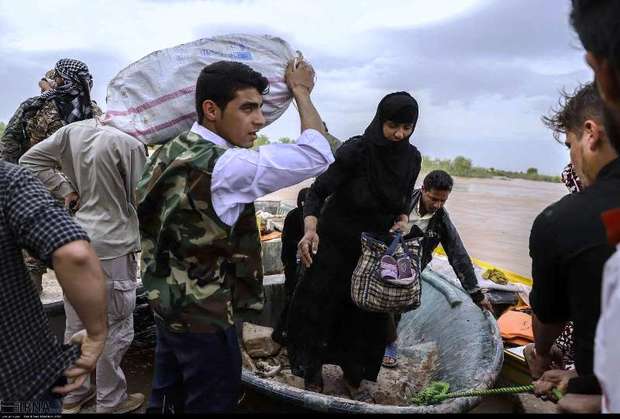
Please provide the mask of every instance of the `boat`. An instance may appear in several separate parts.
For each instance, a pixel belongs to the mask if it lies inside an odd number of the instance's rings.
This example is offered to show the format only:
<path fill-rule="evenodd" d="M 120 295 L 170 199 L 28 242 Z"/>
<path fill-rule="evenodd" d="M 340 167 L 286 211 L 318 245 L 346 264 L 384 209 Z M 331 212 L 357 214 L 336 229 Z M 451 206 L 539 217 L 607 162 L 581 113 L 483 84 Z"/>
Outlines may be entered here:
<path fill-rule="evenodd" d="M 398 346 L 404 348 L 430 341 L 436 342 L 439 349 L 439 371 L 435 379 L 448 382 L 452 391 L 492 388 L 502 368 L 503 360 L 503 344 L 496 322 L 491 313 L 479 309 L 471 300 L 465 291 L 451 283 L 447 278 L 427 268 L 422 275 L 422 302 L 419 308 L 403 315 L 398 328 Z M 425 413 L 460 413 L 470 411 L 481 401 L 481 397 L 472 397 L 452 399 L 434 406 L 400 406 L 365 403 L 308 391 L 284 384 L 273 379 L 261 377 L 245 368 L 242 373 L 242 382 L 255 392 L 276 400 L 317 412 L 338 413 L 375 413 L 398 414 Z M 256 324 L 272 327 L 282 308 L 284 293 L 284 279 L 282 275 L 265 276 L 265 307 L 261 315 L 251 321 Z"/>

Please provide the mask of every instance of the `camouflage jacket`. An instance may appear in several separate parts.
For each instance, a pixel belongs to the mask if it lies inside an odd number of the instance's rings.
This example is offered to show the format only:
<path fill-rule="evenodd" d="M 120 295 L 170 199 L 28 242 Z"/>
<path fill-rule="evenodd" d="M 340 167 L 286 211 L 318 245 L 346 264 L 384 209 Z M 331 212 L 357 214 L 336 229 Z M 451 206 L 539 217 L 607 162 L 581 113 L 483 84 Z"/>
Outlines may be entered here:
<path fill-rule="evenodd" d="M 28 112 L 27 110 L 38 97 L 34 97 L 22 102 L 13 116 L 10 120 L 0 141 L 0 159 L 16 164 L 21 156 L 32 146 L 49 137 L 60 128 L 65 125 L 54 100 L 49 100 L 39 109 L 35 112 Z M 101 116 L 103 111 L 93 102 L 93 111 L 96 116 Z"/>
<path fill-rule="evenodd" d="M 138 212 L 142 242 L 142 280 L 156 318 L 163 322 L 171 331 L 213 332 L 233 325 L 235 318 L 247 311 L 261 311 L 263 306 L 262 269 L 259 234 L 253 204 L 248 204 L 233 227 L 222 222 L 215 213 L 211 198 L 211 176 L 217 160 L 226 150 L 189 131 L 160 146 L 150 157 L 138 186 Z"/>
<path fill-rule="evenodd" d="M 14 114 L 9 121 L 6 127 L 3 135 L 0 141 L 0 159 L 14 164 L 18 164 L 18 160 L 28 149 L 26 140 L 25 127 L 23 123 L 24 119 L 24 112 L 38 97 L 32 97 L 21 103 Z"/>

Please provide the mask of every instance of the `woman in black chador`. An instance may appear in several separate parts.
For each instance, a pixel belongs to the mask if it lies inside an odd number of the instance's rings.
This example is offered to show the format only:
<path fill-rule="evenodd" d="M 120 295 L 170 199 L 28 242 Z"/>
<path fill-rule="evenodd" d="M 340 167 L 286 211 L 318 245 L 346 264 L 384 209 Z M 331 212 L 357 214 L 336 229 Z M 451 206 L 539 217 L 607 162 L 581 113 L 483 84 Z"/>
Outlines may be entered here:
<path fill-rule="evenodd" d="M 297 286 L 289 309 L 288 348 L 293 373 L 304 378 L 306 389 L 318 392 L 322 391 L 322 364 L 335 364 L 341 367 L 352 398 L 362 401 L 372 401 L 368 391 L 360 385 L 363 379 L 375 381 L 381 366 L 387 338 L 388 314 L 366 312 L 355 306 L 350 297 L 351 276 L 360 255 L 360 239 L 362 231 L 387 236 L 390 230 L 404 230 L 408 219 L 406 208 L 421 167 L 421 154 L 409 141 L 418 119 L 418 106 L 416 100 L 406 92 L 397 92 L 385 96 L 379 104 L 375 117 L 363 135 L 351 138 L 337 150 L 335 162 L 315 180 L 307 195 L 304 207 L 304 236 L 299 244 L 302 261 L 308 270 Z"/>

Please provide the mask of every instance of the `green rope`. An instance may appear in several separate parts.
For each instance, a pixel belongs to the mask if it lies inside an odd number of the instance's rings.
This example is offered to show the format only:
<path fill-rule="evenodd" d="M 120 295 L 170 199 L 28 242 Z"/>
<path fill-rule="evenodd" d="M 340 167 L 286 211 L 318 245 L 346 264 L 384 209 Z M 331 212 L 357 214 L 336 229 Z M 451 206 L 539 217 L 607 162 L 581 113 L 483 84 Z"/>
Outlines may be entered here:
<path fill-rule="evenodd" d="M 513 394 L 532 392 L 534 389 L 534 385 L 508 387 L 480 390 L 474 390 L 449 393 L 449 384 L 444 382 L 434 382 L 432 383 L 410 399 L 410 403 L 417 405 L 428 405 L 437 404 L 447 399 L 463 397 L 485 396 Z M 553 393 L 558 400 L 562 397 L 562 393 L 558 389 L 554 388 Z"/>

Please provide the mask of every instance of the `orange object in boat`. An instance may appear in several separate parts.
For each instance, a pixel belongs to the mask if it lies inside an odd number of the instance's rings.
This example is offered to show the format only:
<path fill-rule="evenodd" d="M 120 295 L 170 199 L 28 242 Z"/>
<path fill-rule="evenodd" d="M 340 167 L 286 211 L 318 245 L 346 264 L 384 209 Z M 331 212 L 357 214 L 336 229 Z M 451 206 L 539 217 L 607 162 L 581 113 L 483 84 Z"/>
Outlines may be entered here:
<path fill-rule="evenodd" d="M 519 345 L 524 345 L 534 341 L 531 316 L 530 315 L 519 311 L 510 310 L 500 316 L 497 323 L 502 337 L 505 341 Z"/>

